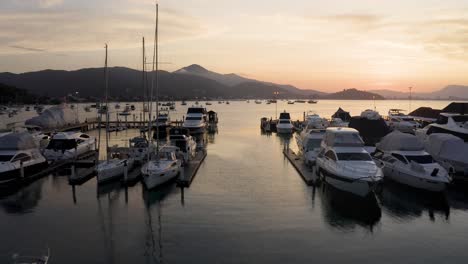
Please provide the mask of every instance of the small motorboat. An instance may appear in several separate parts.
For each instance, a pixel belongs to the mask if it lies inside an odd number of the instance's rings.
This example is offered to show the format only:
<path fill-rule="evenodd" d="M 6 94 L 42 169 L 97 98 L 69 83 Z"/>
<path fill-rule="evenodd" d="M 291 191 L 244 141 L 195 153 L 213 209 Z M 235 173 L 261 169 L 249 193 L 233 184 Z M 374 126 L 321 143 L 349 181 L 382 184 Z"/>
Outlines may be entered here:
<path fill-rule="evenodd" d="M 440 192 L 445 190 L 451 179 L 446 170 L 435 161 L 430 154 L 424 151 L 424 145 L 416 136 L 398 131 L 394 131 L 383 138 L 381 142 L 377 144 L 375 153 L 373 155 L 374 159 L 382 164 L 385 177 L 397 182 L 419 189 L 436 192 Z"/>
<path fill-rule="evenodd" d="M 76 158 L 85 153 L 95 150 L 96 140 L 95 138 L 84 133 L 78 132 L 60 132 L 53 135 L 49 143 L 45 149 L 43 154 L 48 161 L 56 161 L 61 160 L 72 159 Z"/>

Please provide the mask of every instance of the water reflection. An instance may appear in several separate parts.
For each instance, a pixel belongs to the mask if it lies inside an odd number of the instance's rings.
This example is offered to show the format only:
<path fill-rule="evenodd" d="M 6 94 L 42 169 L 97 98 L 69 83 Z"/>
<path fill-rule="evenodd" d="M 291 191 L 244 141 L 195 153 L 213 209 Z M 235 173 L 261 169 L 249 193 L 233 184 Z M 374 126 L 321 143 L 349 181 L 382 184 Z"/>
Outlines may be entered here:
<path fill-rule="evenodd" d="M 321 195 L 323 215 L 324 218 L 329 225 L 334 228 L 345 231 L 353 231 L 357 225 L 368 229 L 372 232 L 375 225 L 378 224 L 381 218 L 381 209 L 375 196 L 371 195 L 365 198 L 358 197 L 349 193 L 338 190 L 329 185 L 323 185 L 321 191 Z"/>
<path fill-rule="evenodd" d="M 434 221 L 436 215 L 440 215 L 443 219 L 448 220 L 450 215 L 450 209 L 445 194 L 440 194 L 421 191 L 407 186 L 390 181 L 386 181 L 385 186 L 379 196 L 382 205 L 391 216 L 398 219 L 407 221 L 412 219 L 421 217 L 426 210 L 431 221 Z"/>
<path fill-rule="evenodd" d="M 146 222 L 147 232 L 145 232 L 145 256 L 151 260 L 156 263 L 164 263 L 163 250 L 163 241 L 162 208 L 161 202 L 165 199 L 171 194 L 175 193 L 176 189 L 177 189 L 174 184 L 165 184 L 159 188 L 152 190 L 148 190 L 144 187 L 142 194 L 145 202 L 146 214 Z M 156 210 L 152 210 L 153 207 Z"/>
<path fill-rule="evenodd" d="M 1 190 L 0 205 L 6 213 L 13 214 L 23 214 L 32 212 L 34 208 L 38 205 L 39 201 L 42 197 L 42 186 L 46 179 L 44 178 L 31 183 L 26 186 L 9 186 L 7 190 Z"/>

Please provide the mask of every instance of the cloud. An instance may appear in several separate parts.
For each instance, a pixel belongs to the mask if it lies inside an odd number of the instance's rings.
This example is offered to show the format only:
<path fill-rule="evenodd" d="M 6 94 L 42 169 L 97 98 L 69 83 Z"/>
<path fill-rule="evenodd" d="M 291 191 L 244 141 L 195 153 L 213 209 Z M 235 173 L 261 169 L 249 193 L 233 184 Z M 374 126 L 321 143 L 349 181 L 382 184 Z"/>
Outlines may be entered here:
<path fill-rule="evenodd" d="M 9 47 L 22 50 L 37 52 L 43 52 L 47 50 L 43 49 L 42 49 L 27 47 L 15 45 L 10 45 Z"/>
<path fill-rule="evenodd" d="M 38 2 L 39 6 L 43 8 L 47 8 L 60 5 L 63 3 L 63 0 L 39 0 Z"/>

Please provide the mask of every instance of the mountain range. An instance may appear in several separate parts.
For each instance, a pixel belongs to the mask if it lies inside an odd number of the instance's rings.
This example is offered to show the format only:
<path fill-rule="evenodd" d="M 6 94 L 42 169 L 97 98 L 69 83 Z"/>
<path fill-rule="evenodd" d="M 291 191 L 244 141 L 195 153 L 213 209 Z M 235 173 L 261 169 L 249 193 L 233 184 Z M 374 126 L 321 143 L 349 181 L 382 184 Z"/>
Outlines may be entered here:
<path fill-rule="evenodd" d="M 275 92 L 279 92 L 278 98 L 309 98 L 332 99 L 407 99 L 410 94 L 388 90 L 382 90 L 360 91 L 356 89 L 348 89 L 335 93 L 326 93 L 321 91 L 300 89 L 291 85 L 266 82 L 248 78 L 233 73 L 227 74 L 222 74 L 208 70 L 197 64 L 193 64 L 173 72 L 159 71 L 159 87 L 161 98 L 187 99 L 204 98 L 273 98 Z M 104 96 L 104 68 L 87 68 L 73 71 L 55 70 L 47 70 L 17 74 L 5 72 L 0 74 L 0 83 L 20 88 L 38 96 L 59 97 L 69 95 L 96 100 Z M 137 70 L 123 67 L 111 67 L 109 71 L 109 77 L 110 97 L 119 100 L 138 100 L 144 97 L 142 72 Z M 412 98 L 443 99 L 449 99 L 468 98 L 468 86 L 451 85 L 432 93 L 413 93 Z M 150 87 L 152 72 L 147 73 L 147 87 Z"/>

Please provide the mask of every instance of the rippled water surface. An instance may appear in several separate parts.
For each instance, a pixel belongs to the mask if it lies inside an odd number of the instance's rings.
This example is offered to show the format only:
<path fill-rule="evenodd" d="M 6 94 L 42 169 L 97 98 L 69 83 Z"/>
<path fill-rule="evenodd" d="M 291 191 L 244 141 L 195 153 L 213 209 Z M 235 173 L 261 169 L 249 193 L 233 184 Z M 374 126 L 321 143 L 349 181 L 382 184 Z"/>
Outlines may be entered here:
<path fill-rule="evenodd" d="M 140 182 L 126 189 L 118 183 L 98 186 L 95 177 L 81 185 L 69 186 L 66 175 L 50 175 L 20 189 L 0 191 L 0 263 L 8 263 L 12 253 L 37 254 L 49 247 L 51 251 L 51 263 L 373 263 L 466 263 L 468 256 L 467 250 L 468 210 L 467 188 L 453 188 L 444 195 L 429 195 L 395 184 L 386 184 L 382 192 L 374 199 L 361 200 L 327 187 L 314 188 L 305 184 L 288 160 L 283 157 L 282 146 L 289 141 L 294 148 L 294 140 L 273 135 L 261 135 L 258 122 L 262 116 L 275 117 L 275 105 L 258 105 L 241 101 L 219 106 L 216 101 L 209 108 L 218 112 L 220 120 L 218 134 L 206 136 L 208 155 L 191 186 L 182 190 L 173 183 L 152 191 L 145 190 Z M 288 105 L 284 102 L 278 103 L 278 111 L 289 110 L 294 119 L 301 119 L 304 111 L 312 110 L 325 117 L 329 117 L 340 106 L 356 115 L 365 109 L 374 107 L 374 101 L 321 101 L 316 105 L 302 104 Z M 376 101 L 376 109 L 385 114 L 389 108 L 409 109 L 408 101 Z M 126 138 L 137 133 L 131 130 L 112 135 L 112 144 L 125 145 Z M 449 102 L 433 101 L 412 101 L 413 109 L 419 106 L 444 107 Z M 11 119 L 1 117 L 2 124 L 21 120 L 34 113 L 28 112 Z M 178 105 L 177 113 L 173 113 L 173 119 L 181 118 L 187 108 Z M 96 113 L 86 113 L 81 109 L 79 113 L 81 119 L 93 117 Z"/>

